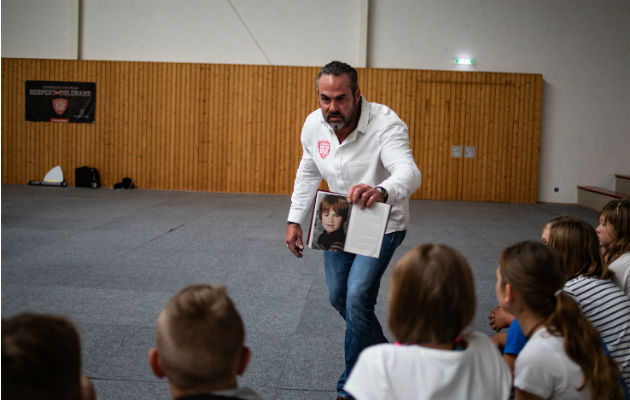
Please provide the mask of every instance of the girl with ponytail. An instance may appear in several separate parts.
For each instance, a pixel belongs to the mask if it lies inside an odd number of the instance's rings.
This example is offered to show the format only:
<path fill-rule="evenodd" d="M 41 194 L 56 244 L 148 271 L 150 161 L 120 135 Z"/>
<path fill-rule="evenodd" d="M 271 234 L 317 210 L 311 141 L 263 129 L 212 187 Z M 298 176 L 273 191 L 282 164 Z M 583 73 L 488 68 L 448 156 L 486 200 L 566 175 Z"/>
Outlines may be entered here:
<path fill-rule="evenodd" d="M 529 340 L 516 359 L 514 375 L 515 399 L 622 399 L 623 395 L 619 369 L 615 361 L 608 358 L 602 349 L 599 333 L 582 314 L 578 305 L 570 296 L 562 292 L 566 278 L 561 255 L 555 250 L 539 242 L 521 242 L 503 249 L 499 258 L 496 292 L 500 306 L 515 315 Z"/>

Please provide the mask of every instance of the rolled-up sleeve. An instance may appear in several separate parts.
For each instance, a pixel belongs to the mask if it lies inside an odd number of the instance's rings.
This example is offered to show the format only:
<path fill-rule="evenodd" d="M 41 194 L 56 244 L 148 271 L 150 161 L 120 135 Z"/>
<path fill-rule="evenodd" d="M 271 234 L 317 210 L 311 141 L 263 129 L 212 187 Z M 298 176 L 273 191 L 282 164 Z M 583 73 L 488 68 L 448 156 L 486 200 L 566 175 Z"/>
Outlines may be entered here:
<path fill-rule="evenodd" d="M 410 146 L 409 135 L 407 127 L 402 121 L 399 123 L 395 123 L 388 126 L 384 129 L 380 137 L 382 148 L 380 156 L 381 161 L 384 167 L 391 175 L 384 181 L 380 185 L 389 192 L 388 203 L 395 203 L 409 198 L 421 185 L 421 174 L 415 162 Z"/>

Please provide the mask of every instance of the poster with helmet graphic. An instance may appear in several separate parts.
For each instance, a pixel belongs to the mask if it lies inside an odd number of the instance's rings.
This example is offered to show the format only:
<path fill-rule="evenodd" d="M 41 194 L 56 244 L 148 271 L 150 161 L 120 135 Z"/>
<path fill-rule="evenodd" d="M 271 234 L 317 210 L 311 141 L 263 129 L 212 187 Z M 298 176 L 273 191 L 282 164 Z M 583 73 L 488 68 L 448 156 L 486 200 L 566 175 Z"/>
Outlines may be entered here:
<path fill-rule="evenodd" d="M 96 84 L 91 82 L 65 82 L 43 81 L 26 81 L 26 121 L 34 121 L 84 123 L 94 123 L 96 95 Z"/>

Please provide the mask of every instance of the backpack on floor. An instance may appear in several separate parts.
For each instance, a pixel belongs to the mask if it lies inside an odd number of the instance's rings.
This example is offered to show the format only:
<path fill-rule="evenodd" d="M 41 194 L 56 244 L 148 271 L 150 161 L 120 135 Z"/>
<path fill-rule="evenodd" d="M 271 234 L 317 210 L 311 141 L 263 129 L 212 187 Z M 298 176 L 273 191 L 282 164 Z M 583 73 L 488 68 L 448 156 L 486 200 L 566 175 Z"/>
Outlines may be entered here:
<path fill-rule="evenodd" d="M 131 189 L 135 188 L 135 186 L 131 178 L 127 177 L 124 177 L 121 182 L 116 183 L 113 188 L 116 189 Z"/>
<path fill-rule="evenodd" d="M 83 166 L 75 169 L 75 187 L 83 187 L 96 188 L 100 187 L 100 178 L 98 170 L 87 166 Z"/>

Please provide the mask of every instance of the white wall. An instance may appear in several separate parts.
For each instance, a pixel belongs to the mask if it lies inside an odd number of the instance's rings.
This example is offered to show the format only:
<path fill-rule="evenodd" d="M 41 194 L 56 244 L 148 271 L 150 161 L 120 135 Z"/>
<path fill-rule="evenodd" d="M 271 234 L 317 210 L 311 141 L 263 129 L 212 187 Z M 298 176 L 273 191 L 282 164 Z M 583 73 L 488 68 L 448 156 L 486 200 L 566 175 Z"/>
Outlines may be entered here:
<path fill-rule="evenodd" d="M 626 0 L 421 0 L 373 0 L 370 4 L 370 31 L 367 63 L 369 67 L 456 70 L 452 60 L 458 56 L 473 56 L 477 62 L 474 70 L 532 73 L 544 74 L 539 181 L 539 201 L 577 203 L 576 185 L 585 184 L 614 189 L 614 173 L 630 173 L 630 3 Z"/>
<path fill-rule="evenodd" d="M 363 67 L 366 50 L 368 67 L 427 69 L 454 69 L 453 58 L 467 54 L 476 58 L 475 70 L 486 71 L 541 73 L 544 79 L 539 184 L 539 201 L 576 203 L 577 197 L 576 184 L 590 184 L 612 189 L 614 172 L 630 173 L 630 1 L 619 0 L 370 0 L 367 47 L 362 33 L 367 22 L 364 15 L 366 0 L 109 0 L 2 0 L 2 57 L 76 58 L 78 53 L 84 59 L 321 66 L 334 58 Z"/>
<path fill-rule="evenodd" d="M 2 57 L 76 59 L 78 54 L 78 29 L 79 25 L 78 8 L 78 0 L 1 0 L 1 48 Z"/>
<path fill-rule="evenodd" d="M 359 0 L 320 0 L 316 2 L 309 0 L 155 0 L 83 0 L 83 13 L 84 17 L 82 55 L 83 59 L 218 63 L 290 65 L 321 65 L 321 59 L 338 58 L 358 65 L 360 24 Z"/>

